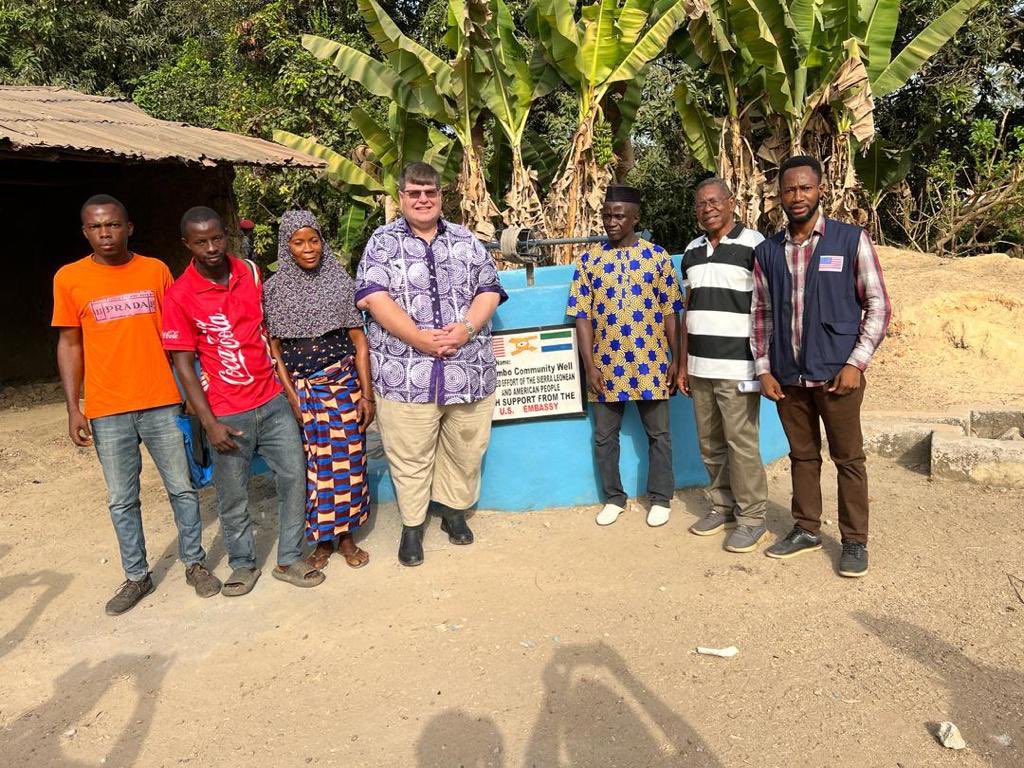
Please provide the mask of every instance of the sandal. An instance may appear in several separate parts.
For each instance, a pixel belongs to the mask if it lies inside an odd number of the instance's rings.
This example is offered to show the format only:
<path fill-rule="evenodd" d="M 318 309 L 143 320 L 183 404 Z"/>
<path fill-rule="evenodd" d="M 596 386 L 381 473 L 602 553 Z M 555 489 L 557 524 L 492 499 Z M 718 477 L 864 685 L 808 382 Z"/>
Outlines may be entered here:
<path fill-rule="evenodd" d="M 368 553 L 357 546 L 354 552 L 347 553 L 343 553 L 339 547 L 338 554 L 342 556 L 349 567 L 354 569 L 364 567 L 368 562 L 370 558 Z"/>
<path fill-rule="evenodd" d="M 272 574 L 276 579 L 286 582 L 298 587 L 309 588 L 317 586 L 325 580 L 324 574 L 319 570 L 313 567 L 306 561 L 300 558 L 281 570 L 280 566 L 273 569 Z"/>
<path fill-rule="evenodd" d="M 247 568 L 243 567 L 234 569 L 231 574 L 225 581 L 221 589 L 221 593 L 225 596 L 241 596 L 247 594 L 252 591 L 261 574 L 260 568 Z"/>
<path fill-rule="evenodd" d="M 312 567 L 318 570 L 323 570 L 328 564 L 333 551 L 330 545 L 324 547 L 317 545 L 309 556 L 306 561 Z"/>

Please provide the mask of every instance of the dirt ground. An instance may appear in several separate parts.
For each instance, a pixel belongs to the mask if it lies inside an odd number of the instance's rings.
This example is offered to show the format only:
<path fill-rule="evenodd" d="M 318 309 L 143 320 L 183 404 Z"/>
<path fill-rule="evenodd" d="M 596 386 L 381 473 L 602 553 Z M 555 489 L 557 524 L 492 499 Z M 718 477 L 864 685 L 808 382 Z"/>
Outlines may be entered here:
<path fill-rule="evenodd" d="M 1024 766 L 1024 609 L 1007 576 L 1024 576 L 1024 493 L 939 482 L 885 460 L 872 460 L 872 573 L 858 582 L 837 577 L 838 541 L 833 511 L 824 550 L 783 564 L 756 553 L 737 556 L 685 530 L 706 505 L 701 491 L 679 492 L 669 525 L 650 530 L 636 507 L 608 530 L 593 525 L 594 508 L 558 509 L 519 515 L 479 512 L 472 518 L 477 544 L 453 548 L 433 521 L 422 568 L 404 569 L 394 558 L 400 524 L 394 507 L 379 507 L 362 542 L 373 558 L 360 572 L 333 561 L 324 586 L 304 592 L 271 579 L 276 514 L 271 484 L 261 477 L 253 483 L 265 576 L 247 598 L 200 600 L 184 583 L 169 506 L 148 458 L 143 477 L 143 506 L 156 592 L 125 617 L 107 618 L 102 607 L 122 578 L 95 453 L 70 446 L 57 385 L 44 383 L 0 394 L 0 767 L 365 766 L 580 767 L 709 766 L 890 768 Z M 1024 262 L 993 256 L 960 263 L 882 249 L 882 258 L 895 306 L 893 329 L 869 373 L 868 408 L 923 410 L 1024 401 Z M 771 466 L 769 528 L 777 536 L 789 529 L 787 467 Z M 228 571 L 211 492 L 202 492 L 209 565 L 223 578 Z M 944 719 L 959 725 L 969 749 L 955 753 L 937 744 L 932 731 Z M 697 645 L 740 648 L 731 660 L 697 655 Z M 836 508 L 831 469 L 826 464 L 826 509 Z"/>
<path fill-rule="evenodd" d="M 1018 767 L 1024 764 L 1024 611 L 1006 576 L 1024 574 L 1023 493 L 936 482 L 885 461 L 871 461 L 873 509 L 872 574 L 859 582 L 839 578 L 834 514 L 825 550 L 785 563 L 722 551 L 721 540 L 692 537 L 685 528 L 705 507 L 700 491 L 679 492 L 670 524 L 651 530 L 635 508 L 608 530 L 593 525 L 594 508 L 560 509 L 519 515 L 479 513 L 472 520 L 479 541 L 471 547 L 452 547 L 433 522 L 422 568 L 405 569 L 394 559 L 399 523 L 394 508 L 381 508 L 363 543 L 373 557 L 359 572 L 333 562 L 324 586 L 305 592 L 264 577 L 249 597 L 199 599 L 184 584 L 168 508 L 153 467 L 143 470 L 143 499 L 156 592 L 125 617 L 107 618 L 102 607 L 121 577 L 99 469 L 91 450 L 75 451 L 66 441 L 62 406 L 0 412 L 0 765 L 32 768 L 95 766 L 686 766 Z M 770 529 L 777 535 L 788 530 L 788 484 L 784 465 L 771 467 Z M 271 568 L 275 512 L 269 483 L 258 478 L 259 550 Z M 227 569 L 210 494 L 203 492 L 209 562 L 223 578 Z M 938 745 L 930 732 L 943 719 L 958 724 L 970 748 L 956 754 Z M 697 645 L 740 648 L 732 660 L 695 655 Z"/>
<path fill-rule="evenodd" d="M 952 259 L 882 247 L 878 252 L 894 309 L 888 335 L 869 369 L 865 405 L 866 409 L 923 411 L 952 409 L 957 406 L 1024 404 L 1024 260 L 996 254 L 964 259 Z"/>

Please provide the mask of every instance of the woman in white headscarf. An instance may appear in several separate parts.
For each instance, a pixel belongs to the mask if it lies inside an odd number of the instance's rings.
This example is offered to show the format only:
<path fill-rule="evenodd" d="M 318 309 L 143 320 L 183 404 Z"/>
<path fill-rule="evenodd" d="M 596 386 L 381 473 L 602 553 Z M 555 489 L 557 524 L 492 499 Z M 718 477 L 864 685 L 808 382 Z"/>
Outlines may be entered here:
<path fill-rule="evenodd" d="M 365 431 L 375 416 L 368 347 L 361 315 L 355 306 L 353 280 L 332 254 L 315 217 L 309 211 L 288 211 L 283 215 L 279 230 L 278 270 L 266 283 L 264 293 L 265 315 L 278 372 L 297 419 L 301 422 L 307 458 L 307 541 L 316 546 L 308 562 L 318 570 L 326 565 L 337 543 L 337 551 L 353 569 L 366 565 L 370 556 L 355 543 L 352 533 L 368 520 L 370 506 L 366 470 Z"/>

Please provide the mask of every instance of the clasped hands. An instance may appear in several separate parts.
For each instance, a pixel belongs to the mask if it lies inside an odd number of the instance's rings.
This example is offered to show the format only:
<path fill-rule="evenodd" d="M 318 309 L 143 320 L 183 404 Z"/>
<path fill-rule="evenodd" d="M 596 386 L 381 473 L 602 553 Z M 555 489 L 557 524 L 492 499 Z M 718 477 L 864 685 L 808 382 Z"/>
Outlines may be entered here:
<path fill-rule="evenodd" d="M 443 329 L 435 329 L 427 328 L 418 330 L 413 346 L 422 353 L 439 358 L 449 357 L 453 355 L 469 341 L 469 331 L 463 323 L 457 322 L 446 325 Z"/>

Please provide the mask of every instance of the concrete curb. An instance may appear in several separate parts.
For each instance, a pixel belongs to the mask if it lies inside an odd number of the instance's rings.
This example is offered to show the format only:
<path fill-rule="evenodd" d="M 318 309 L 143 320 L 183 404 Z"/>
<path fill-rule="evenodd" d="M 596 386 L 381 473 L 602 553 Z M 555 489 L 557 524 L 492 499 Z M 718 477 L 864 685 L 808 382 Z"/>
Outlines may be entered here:
<path fill-rule="evenodd" d="M 931 477 L 948 479 L 1006 488 L 1024 488 L 1024 442 L 963 436 L 957 437 L 935 432 L 931 442 Z"/>

